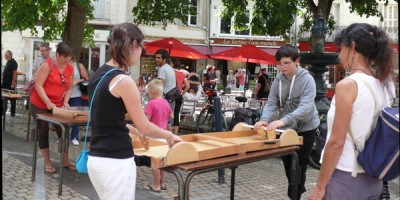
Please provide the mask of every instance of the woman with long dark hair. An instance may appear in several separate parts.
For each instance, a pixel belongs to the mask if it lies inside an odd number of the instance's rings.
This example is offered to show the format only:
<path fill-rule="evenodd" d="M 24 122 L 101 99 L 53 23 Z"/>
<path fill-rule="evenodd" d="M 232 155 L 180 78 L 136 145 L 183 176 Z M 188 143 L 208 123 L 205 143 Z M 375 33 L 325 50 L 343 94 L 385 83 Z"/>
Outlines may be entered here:
<path fill-rule="evenodd" d="M 322 153 L 322 162 L 320 174 L 316 185 L 313 192 L 309 195 L 310 200 L 329 199 L 377 199 L 381 193 L 382 189 L 382 181 L 368 176 L 361 167 L 358 167 L 355 149 L 355 144 L 359 152 L 363 150 L 368 134 L 372 129 L 376 115 L 374 107 L 378 110 L 390 105 L 389 97 L 385 88 L 387 87 L 387 80 L 393 70 L 392 55 L 392 50 L 387 36 L 383 30 L 371 25 L 364 23 L 355 23 L 343 30 L 336 36 L 335 41 L 340 50 L 339 57 L 344 68 L 350 70 L 351 75 L 336 83 L 335 95 L 332 100 L 330 109 L 327 115 L 328 133 L 327 138 L 327 142 Z M 378 97 L 375 102 L 373 95 L 368 89 L 368 85 L 370 85 L 374 94 Z"/>
<path fill-rule="evenodd" d="M 143 44 L 144 37 L 140 29 L 135 25 L 131 23 L 124 23 L 115 26 L 109 38 L 111 59 L 96 71 L 90 81 L 88 89 L 90 101 L 93 100 L 91 117 L 93 121 L 92 132 L 90 146 L 90 153 L 88 159 L 88 173 L 91 181 L 100 199 L 135 199 L 136 173 L 136 165 L 134 159 L 134 154 L 129 131 L 140 137 L 147 136 L 166 139 L 170 146 L 177 142 L 182 141 L 179 137 L 166 130 L 161 129 L 148 120 L 142 108 L 140 94 L 137 86 L 134 80 L 127 74 L 128 68 L 135 65 L 145 51 Z M 127 112 L 136 128 L 126 123 L 124 119 Z M 97 84 L 99 86 L 94 97 L 93 95 Z M 111 70 L 113 70 L 107 75 L 99 82 L 102 77 Z"/>

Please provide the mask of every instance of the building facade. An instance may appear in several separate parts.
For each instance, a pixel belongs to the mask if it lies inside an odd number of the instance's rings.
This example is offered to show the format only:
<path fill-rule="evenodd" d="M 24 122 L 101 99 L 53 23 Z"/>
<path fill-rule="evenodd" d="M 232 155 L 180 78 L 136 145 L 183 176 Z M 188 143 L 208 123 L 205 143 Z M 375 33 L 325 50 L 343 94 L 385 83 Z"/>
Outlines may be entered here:
<path fill-rule="evenodd" d="M 232 24 L 234 19 L 222 19 L 219 15 L 222 5 L 222 0 L 192 0 L 190 1 L 197 9 L 197 15 L 188 15 L 188 26 L 180 22 L 169 24 L 164 31 L 161 24 L 153 26 L 139 25 L 145 36 L 145 43 L 165 38 L 172 37 L 197 50 L 206 55 L 216 53 L 246 44 L 253 44 L 273 56 L 281 45 L 294 41 L 285 41 L 281 38 L 253 34 L 251 29 L 244 31 L 233 31 Z M 95 27 L 95 48 L 82 47 L 81 62 L 90 70 L 95 70 L 109 59 L 107 40 L 110 31 L 115 24 L 126 22 L 133 22 L 132 8 L 137 4 L 137 0 L 130 1 L 126 0 L 98 0 L 93 2 L 95 19 L 89 22 Z M 354 13 L 349 15 L 349 4 L 344 0 L 334 0 L 331 12 L 335 19 L 337 28 L 334 33 L 354 22 L 365 22 L 376 25 L 385 29 L 391 38 L 398 55 L 398 6 L 397 2 L 390 0 L 388 6 L 384 7 L 383 2 L 378 0 L 380 10 L 384 16 L 384 21 L 380 22 L 377 17 L 361 17 Z M 19 63 L 19 71 L 26 73 L 27 80 L 31 77 L 31 69 L 34 62 L 40 55 L 39 50 L 39 45 L 42 40 L 41 27 L 38 26 L 39 36 L 32 36 L 29 31 L 15 32 L 2 32 L 2 56 L 6 50 L 11 50 L 14 54 L 14 59 Z M 238 62 L 209 59 L 197 60 L 181 59 L 182 64 L 188 67 L 189 71 L 198 71 L 205 68 L 207 64 L 215 65 L 224 75 L 229 69 L 236 70 L 241 68 L 249 70 L 252 74 L 256 74 L 259 64 Z M 154 55 L 145 55 L 137 65 L 131 68 L 131 75 L 136 81 L 139 76 L 152 74 L 156 70 Z M 292 31 L 295 38 L 295 42 L 304 52 L 308 49 L 302 49 L 302 42 L 309 37 L 308 33 L 300 34 L 298 38 L 297 27 L 302 23 L 300 18 L 298 17 Z M 246 9 L 251 17 L 254 1 L 250 1 Z M 266 66 L 269 72 L 273 75 L 277 73 L 277 68 L 273 66 Z M 51 41 L 52 51 L 52 57 L 55 53 L 55 46 L 60 40 Z M 328 43 L 332 41 L 334 34 L 326 39 L 329 48 L 335 48 Z M 5 64 L 4 56 L 1 63 Z M 249 24 L 252 19 L 249 16 Z"/>

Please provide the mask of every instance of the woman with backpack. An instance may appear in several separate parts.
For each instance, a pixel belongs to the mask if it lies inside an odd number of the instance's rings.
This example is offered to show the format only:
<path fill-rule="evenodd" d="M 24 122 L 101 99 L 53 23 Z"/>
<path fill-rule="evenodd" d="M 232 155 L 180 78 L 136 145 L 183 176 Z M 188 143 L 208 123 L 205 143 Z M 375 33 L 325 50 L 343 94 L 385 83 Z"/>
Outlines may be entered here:
<path fill-rule="evenodd" d="M 362 168 L 358 167 L 355 146 L 357 146 L 358 153 L 362 151 L 368 136 L 373 127 L 375 115 L 374 110 L 375 105 L 379 111 L 386 106 L 390 106 L 389 99 L 385 90 L 387 83 L 387 78 L 393 70 L 392 55 L 392 51 L 389 40 L 384 31 L 374 26 L 364 23 L 355 23 L 340 32 L 335 39 L 335 43 L 339 48 L 340 52 L 339 55 L 343 68 L 350 70 L 351 75 L 336 84 L 335 95 L 332 100 L 327 116 L 328 131 L 327 142 L 323 151 L 321 160 L 322 164 L 320 174 L 313 192 L 309 196 L 308 200 L 331 199 L 378 199 L 382 189 L 382 181 L 368 176 Z M 369 84 L 376 97 L 376 103 L 373 96 L 369 89 Z"/>
<path fill-rule="evenodd" d="M 271 85 L 270 80 L 267 74 L 266 73 L 266 68 L 262 68 L 260 71 L 260 74 L 258 78 L 257 85 L 253 93 L 254 93 L 257 99 L 268 98 L 269 93 Z"/>

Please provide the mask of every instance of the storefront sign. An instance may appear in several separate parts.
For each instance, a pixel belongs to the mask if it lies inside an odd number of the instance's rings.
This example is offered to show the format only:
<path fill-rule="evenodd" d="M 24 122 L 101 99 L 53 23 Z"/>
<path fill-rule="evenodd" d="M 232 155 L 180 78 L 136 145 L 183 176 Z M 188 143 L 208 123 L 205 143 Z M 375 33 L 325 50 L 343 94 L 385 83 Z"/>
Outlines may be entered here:
<path fill-rule="evenodd" d="M 210 40 L 214 42 L 211 42 L 211 45 L 230 45 L 228 46 L 236 45 L 238 46 L 246 44 L 251 44 L 257 46 L 258 46 L 279 47 L 288 43 L 285 41 L 267 40 L 254 40 L 236 39 L 218 38 L 211 38 Z"/>
<path fill-rule="evenodd" d="M 110 30 L 94 30 L 94 36 L 93 34 L 94 41 L 100 41 L 107 42 L 107 39 L 110 34 Z"/>
<path fill-rule="evenodd" d="M 179 38 L 175 38 L 174 36 L 174 39 L 178 40 L 183 43 L 186 44 L 199 44 L 204 45 L 205 43 L 205 41 L 204 40 L 196 39 L 191 39 Z M 163 39 L 168 38 L 166 37 L 149 36 L 145 36 L 144 40 L 147 42 L 150 42 Z"/>

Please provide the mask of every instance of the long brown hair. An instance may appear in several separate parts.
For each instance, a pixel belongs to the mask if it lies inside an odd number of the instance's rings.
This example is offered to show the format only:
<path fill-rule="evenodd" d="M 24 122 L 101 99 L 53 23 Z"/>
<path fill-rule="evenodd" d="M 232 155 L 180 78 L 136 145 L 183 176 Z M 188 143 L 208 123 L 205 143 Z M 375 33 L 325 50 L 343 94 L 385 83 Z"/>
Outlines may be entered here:
<path fill-rule="evenodd" d="M 110 50 L 111 56 L 120 67 L 124 67 L 126 70 L 132 63 L 130 63 L 130 53 L 129 49 L 131 44 L 135 41 L 137 46 L 143 41 L 144 37 L 140 29 L 135 25 L 131 23 L 123 23 L 121 24 L 115 25 L 111 34 L 108 39 L 110 46 Z"/>
<path fill-rule="evenodd" d="M 393 67 L 392 57 L 393 53 L 390 44 L 389 39 L 385 32 L 381 29 L 375 26 L 369 24 L 363 23 L 355 23 L 344 29 L 336 36 L 334 41 L 336 45 L 340 46 L 342 44 L 350 48 L 353 41 L 355 44 L 355 50 L 364 56 L 370 61 L 372 69 L 376 70 L 375 71 L 375 77 L 382 82 L 388 78 L 389 74 L 393 72 Z"/>

